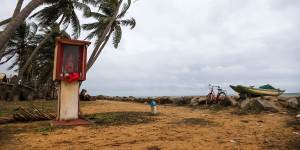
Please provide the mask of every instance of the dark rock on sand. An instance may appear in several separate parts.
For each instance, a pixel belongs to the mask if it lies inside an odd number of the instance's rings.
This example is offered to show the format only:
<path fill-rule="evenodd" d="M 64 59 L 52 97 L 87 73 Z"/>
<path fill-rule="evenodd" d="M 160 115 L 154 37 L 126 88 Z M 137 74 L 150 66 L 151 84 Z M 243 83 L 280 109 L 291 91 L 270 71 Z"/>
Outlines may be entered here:
<path fill-rule="evenodd" d="M 287 102 L 287 107 L 296 109 L 297 108 L 299 107 L 299 102 L 297 98 L 295 97 L 288 99 Z"/>

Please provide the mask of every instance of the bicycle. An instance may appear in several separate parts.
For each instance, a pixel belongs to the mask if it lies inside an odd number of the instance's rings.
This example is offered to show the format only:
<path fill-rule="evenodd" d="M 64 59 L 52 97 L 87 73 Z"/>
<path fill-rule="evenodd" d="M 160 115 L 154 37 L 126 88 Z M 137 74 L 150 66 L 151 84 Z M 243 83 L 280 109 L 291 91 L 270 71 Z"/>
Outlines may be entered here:
<path fill-rule="evenodd" d="M 209 84 L 210 90 L 207 96 L 206 102 L 206 106 L 208 104 L 219 104 L 224 101 L 225 101 L 226 97 L 227 97 L 226 90 L 224 90 L 219 86 L 217 86 Z M 215 93 L 215 88 L 217 88 L 217 96 Z"/>

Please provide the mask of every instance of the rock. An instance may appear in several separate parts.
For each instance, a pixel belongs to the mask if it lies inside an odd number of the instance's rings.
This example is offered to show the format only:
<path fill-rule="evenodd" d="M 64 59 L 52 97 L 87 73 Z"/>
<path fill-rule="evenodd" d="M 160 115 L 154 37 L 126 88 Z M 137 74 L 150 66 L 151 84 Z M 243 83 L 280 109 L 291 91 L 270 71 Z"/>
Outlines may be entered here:
<path fill-rule="evenodd" d="M 296 118 L 300 118 L 300 114 L 298 114 L 297 113 Z"/>
<path fill-rule="evenodd" d="M 170 97 L 170 100 L 175 104 L 180 105 L 184 105 L 185 103 L 183 98 L 181 97 Z"/>
<path fill-rule="evenodd" d="M 237 100 L 232 97 L 229 96 L 225 99 L 230 102 L 230 105 L 235 106 L 239 105 L 238 104 Z"/>
<path fill-rule="evenodd" d="M 241 98 L 237 95 L 233 96 L 230 97 L 237 101 Z"/>
<path fill-rule="evenodd" d="M 241 111 L 241 112 L 246 113 L 258 113 L 264 110 L 264 108 L 257 100 L 257 98 L 252 98 L 254 99 L 246 99 L 242 101 L 240 105 Z"/>
<path fill-rule="evenodd" d="M 95 96 L 96 99 L 101 100 L 105 99 L 105 96 L 101 95 L 97 95 L 99 96 Z"/>
<path fill-rule="evenodd" d="M 297 98 L 295 97 L 288 99 L 287 102 L 287 107 L 294 108 L 294 109 L 299 107 L 299 103 Z"/>
<path fill-rule="evenodd" d="M 199 105 L 198 98 L 199 97 L 196 97 L 192 98 L 192 99 L 190 103 L 191 106 L 195 106 Z"/>
<path fill-rule="evenodd" d="M 262 99 L 267 100 L 273 101 L 277 101 L 279 99 L 277 97 L 273 96 L 263 96 Z"/>
<path fill-rule="evenodd" d="M 284 96 L 280 96 L 276 98 L 278 98 L 278 101 L 286 101 L 290 98 L 285 96 Z"/>
<path fill-rule="evenodd" d="M 170 98 L 171 97 L 165 96 L 159 97 L 160 99 L 160 104 L 171 104 L 172 102 Z"/>
<path fill-rule="evenodd" d="M 257 101 L 263 106 L 264 110 L 270 111 L 273 112 L 279 112 L 280 110 L 272 101 L 268 101 L 263 99 L 258 99 Z"/>
<path fill-rule="evenodd" d="M 205 97 L 199 97 L 198 100 L 199 104 L 206 104 L 207 98 Z"/>
<path fill-rule="evenodd" d="M 263 111 L 279 112 L 280 110 L 280 108 L 276 106 L 274 102 L 265 100 L 259 97 L 255 98 L 249 99 L 247 99 L 241 102 L 240 107 L 246 111 L 252 112 L 256 112 L 255 113 L 265 110 Z"/>
<path fill-rule="evenodd" d="M 182 97 L 183 101 L 183 104 L 187 105 L 191 103 L 191 99 L 194 97 L 191 96 L 184 96 Z"/>

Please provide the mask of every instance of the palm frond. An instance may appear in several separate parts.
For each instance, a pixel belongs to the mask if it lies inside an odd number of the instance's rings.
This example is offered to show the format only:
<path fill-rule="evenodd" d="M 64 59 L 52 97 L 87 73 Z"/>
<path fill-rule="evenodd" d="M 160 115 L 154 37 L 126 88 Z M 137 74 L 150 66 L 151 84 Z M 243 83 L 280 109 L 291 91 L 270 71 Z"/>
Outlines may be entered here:
<path fill-rule="evenodd" d="M 83 24 L 82 27 L 84 30 L 91 30 L 99 28 L 101 25 L 101 23 L 97 22 L 93 22 L 95 23 Z"/>
<path fill-rule="evenodd" d="M 82 0 L 82 3 L 86 4 L 90 4 L 95 7 L 97 4 L 102 1 L 103 0 Z M 99 1 L 99 2 L 98 2 L 98 1 Z"/>
<path fill-rule="evenodd" d="M 79 2 L 77 1 L 73 1 L 73 3 L 74 7 L 80 10 L 82 10 L 84 15 L 86 15 L 90 13 L 91 11 L 90 7 L 84 3 Z"/>
<path fill-rule="evenodd" d="M 127 3 L 123 4 L 123 6 L 121 11 L 118 15 L 117 18 L 121 18 L 125 16 L 126 13 L 131 5 L 131 0 L 127 0 Z"/>
<path fill-rule="evenodd" d="M 98 28 L 96 29 L 90 33 L 88 35 L 85 39 L 90 39 L 88 40 L 95 38 L 93 37 L 97 37 L 102 34 L 104 29 L 100 28 Z"/>
<path fill-rule="evenodd" d="M 47 26 L 53 23 L 62 15 L 63 11 L 58 4 L 57 4 L 50 6 L 46 7 L 30 16 L 30 19 L 34 18 L 38 21 L 40 25 Z"/>
<path fill-rule="evenodd" d="M 119 21 L 122 25 L 126 26 L 130 26 L 130 29 L 132 29 L 136 26 L 136 22 L 134 18 L 130 18 L 130 19 L 121 20 Z"/>
<path fill-rule="evenodd" d="M 81 31 L 80 23 L 78 18 L 75 12 L 76 11 L 73 11 L 71 17 L 71 19 L 70 19 L 73 31 L 72 37 L 73 35 L 76 40 L 80 35 Z"/>
<path fill-rule="evenodd" d="M 114 26 L 113 38 L 113 42 L 114 48 L 118 48 L 118 46 L 121 40 L 122 36 L 122 30 L 120 26 L 119 25 L 115 25 L 117 26 Z"/>

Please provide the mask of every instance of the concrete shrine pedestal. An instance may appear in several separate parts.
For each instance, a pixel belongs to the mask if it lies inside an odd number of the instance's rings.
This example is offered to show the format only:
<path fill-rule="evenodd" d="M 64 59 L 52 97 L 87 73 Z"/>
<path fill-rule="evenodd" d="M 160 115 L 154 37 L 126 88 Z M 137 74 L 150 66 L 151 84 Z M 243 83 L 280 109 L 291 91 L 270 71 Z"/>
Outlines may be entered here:
<path fill-rule="evenodd" d="M 73 82 L 69 83 L 65 81 L 61 81 L 59 90 L 58 101 L 58 120 L 67 120 L 78 119 L 79 113 L 79 82 Z"/>
<path fill-rule="evenodd" d="M 80 82 L 84 81 L 86 77 L 86 56 L 87 46 L 91 42 L 76 40 L 71 40 L 67 39 L 57 38 L 56 43 L 54 59 L 53 79 L 59 83 L 58 98 L 58 103 L 57 116 L 56 120 L 52 121 L 52 125 L 58 126 L 71 125 L 82 125 L 91 124 L 91 122 L 84 120 L 79 118 L 79 94 Z"/>

